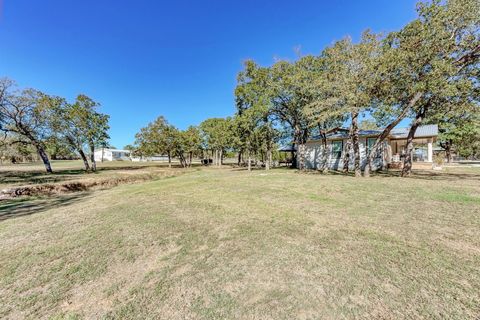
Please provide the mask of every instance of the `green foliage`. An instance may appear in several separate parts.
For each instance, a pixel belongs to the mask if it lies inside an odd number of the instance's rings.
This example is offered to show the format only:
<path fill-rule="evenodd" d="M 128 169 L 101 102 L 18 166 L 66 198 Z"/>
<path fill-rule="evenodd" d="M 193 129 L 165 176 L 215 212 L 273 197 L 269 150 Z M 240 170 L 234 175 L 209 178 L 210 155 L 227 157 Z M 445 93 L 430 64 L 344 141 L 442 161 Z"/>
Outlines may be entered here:
<path fill-rule="evenodd" d="M 140 130 L 136 135 L 135 146 L 126 146 L 127 150 L 132 150 L 135 155 L 143 157 L 162 155 L 168 155 L 170 163 L 171 157 L 177 157 L 184 167 L 190 166 L 194 155 L 199 156 L 202 149 L 202 142 L 199 129 L 191 125 L 187 130 L 182 131 L 169 124 L 167 120 L 163 116 L 159 116 L 157 119 Z"/>
<path fill-rule="evenodd" d="M 50 121 L 53 110 L 41 103 L 45 95 L 38 90 L 30 89 L 18 90 L 14 82 L 8 79 L 0 79 L 0 130 L 7 134 L 15 135 L 17 138 L 22 139 L 26 143 L 35 143 L 44 146 L 44 141 L 52 135 Z"/>
<path fill-rule="evenodd" d="M 365 119 L 361 121 L 359 125 L 359 129 L 364 130 L 379 130 L 380 128 L 375 120 L 371 119 Z"/>
<path fill-rule="evenodd" d="M 170 125 L 164 117 L 160 116 L 154 121 L 150 123 L 145 127 L 141 128 L 140 132 L 136 134 L 135 138 L 136 138 L 135 142 L 137 153 L 143 156 L 164 155 L 172 151 L 172 148 L 169 137 L 170 129 L 169 130 Z"/>
<path fill-rule="evenodd" d="M 9 143 L 14 144 L 19 143 L 33 146 L 45 164 L 46 170 L 51 172 L 47 151 L 53 158 L 62 157 L 73 158 L 72 152 L 83 154 L 83 146 L 88 145 L 91 155 L 93 169 L 95 169 L 93 154 L 95 147 L 105 145 L 108 139 L 108 122 L 109 116 L 98 112 L 99 104 L 84 95 L 79 95 L 74 104 L 69 104 L 64 98 L 56 96 L 50 96 L 33 89 L 17 90 L 14 82 L 8 79 L 0 79 L 0 130 L 9 136 Z"/>
<path fill-rule="evenodd" d="M 201 135 L 203 140 L 203 148 L 211 150 L 221 150 L 231 147 L 233 141 L 232 130 L 232 118 L 229 117 L 225 118 L 210 118 L 202 122 L 199 127 L 201 131 Z"/>

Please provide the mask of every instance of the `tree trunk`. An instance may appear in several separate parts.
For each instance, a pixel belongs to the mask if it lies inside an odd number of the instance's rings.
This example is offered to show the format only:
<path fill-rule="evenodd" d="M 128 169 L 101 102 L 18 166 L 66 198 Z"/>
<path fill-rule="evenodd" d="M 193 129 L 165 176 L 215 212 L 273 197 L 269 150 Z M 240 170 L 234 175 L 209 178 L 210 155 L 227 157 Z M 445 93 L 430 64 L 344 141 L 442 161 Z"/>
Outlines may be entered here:
<path fill-rule="evenodd" d="M 415 120 L 412 125 L 409 131 L 407 138 L 406 148 L 406 152 L 404 160 L 404 163 L 401 175 L 403 177 L 410 176 L 411 174 L 412 166 L 413 140 L 417 129 L 421 124 L 424 118 L 426 110 L 422 108 L 422 110 L 421 111 L 417 113 Z"/>
<path fill-rule="evenodd" d="M 272 150 L 270 148 L 267 150 L 266 159 L 266 164 L 265 168 L 266 170 L 270 170 L 270 169 L 272 165 Z"/>
<path fill-rule="evenodd" d="M 343 173 L 348 173 L 349 171 L 350 153 L 351 146 L 352 142 L 351 142 L 352 137 L 351 133 L 352 131 L 350 128 L 350 136 L 346 141 L 346 143 L 343 158 Z"/>
<path fill-rule="evenodd" d="M 237 162 L 238 166 L 241 166 L 242 155 L 242 151 L 241 149 L 238 153 L 238 160 Z"/>
<path fill-rule="evenodd" d="M 193 158 L 193 152 L 190 152 L 189 155 L 189 167 L 191 167 Z"/>
<path fill-rule="evenodd" d="M 42 160 L 45 167 L 47 173 L 52 173 L 53 171 L 51 167 L 51 165 L 45 150 L 44 149 L 40 144 L 35 144 L 35 146 L 39 155 Z"/>
<path fill-rule="evenodd" d="M 451 163 L 452 159 L 451 150 L 451 140 L 447 140 L 449 141 L 446 141 L 445 145 L 445 149 L 447 161 L 449 163 Z"/>
<path fill-rule="evenodd" d="M 329 168 L 328 167 L 328 152 L 327 147 L 328 149 L 327 140 L 327 133 L 323 130 L 320 128 L 319 127 L 319 132 L 320 134 L 323 147 L 322 150 L 322 173 L 327 173 Z"/>
<path fill-rule="evenodd" d="M 271 151 L 269 147 L 267 147 L 267 149 L 265 151 L 265 157 L 264 162 L 265 166 L 265 170 L 270 170 L 271 153 Z"/>
<path fill-rule="evenodd" d="M 183 154 L 184 153 L 180 153 L 178 156 L 180 162 L 183 168 L 186 168 L 187 166 L 187 162 Z"/>
<path fill-rule="evenodd" d="M 90 170 L 90 167 L 86 156 L 83 150 L 81 149 L 78 150 L 78 151 L 83 161 L 85 168 L 86 171 Z"/>
<path fill-rule="evenodd" d="M 296 128 L 295 133 L 295 142 L 297 146 L 297 154 L 296 152 L 297 157 L 296 161 L 297 167 L 301 170 L 305 170 L 306 167 L 305 162 L 306 162 L 305 155 L 305 144 L 307 136 L 307 131 L 305 130 L 301 130 L 300 128 Z"/>
<path fill-rule="evenodd" d="M 352 142 L 354 154 L 354 167 L 355 177 L 360 177 L 361 175 L 360 156 L 359 139 L 358 118 L 358 113 L 352 113 Z"/>
<path fill-rule="evenodd" d="M 92 171 L 95 172 L 96 170 L 96 162 L 94 153 L 95 149 L 94 145 L 92 144 L 90 144 L 90 151 L 91 167 Z"/>
<path fill-rule="evenodd" d="M 372 169 L 372 164 L 375 155 L 379 147 L 388 136 L 393 128 L 401 122 L 407 114 L 410 109 L 418 102 L 423 95 L 423 92 L 417 92 L 409 102 L 404 108 L 398 117 L 387 126 L 383 131 L 374 144 L 369 152 L 366 166 L 364 172 L 364 177 L 369 177 Z"/>
<path fill-rule="evenodd" d="M 219 152 L 219 161 L 220 159 L 219 163 L 219 166 L 222 166 L 223 164 L 223 149 L 220 149 Z"/>
<path fill-rule="evenodd" d="M 84 164 L 85 170 L 89 172 L 90 168 L 87 158 L 81 146 L 77 145 L 74 140 L 69 136 L 67 134 L 66 139 L 67 143 L 71 146 L 70 147 L 78 152 Z"/>
<path fill-rule="evenodd" d="M 171 153 L 169 152 L 167 153 L 168 157 L 168 163 L 170 169 L 171 167 Z"/>
<path fill-rule="evenodd" d="M 298 168 L 301 170 L 305 170 L 306 166 L 305 165 L 305 145 L 306 144 L 302 143 L 298 145 L 298 159 L 299 157 Z"/>
<path fill-rule="evenodd" d="M 291 168 L 295 168 L 297 164 L 296 161 L 296 154 L 294 149 L 296 145 L 297 144 L 292 144 L 291 157 Z"/>
<path fill-rule="evenodd" d="M 251 154 L 249 150 L 248 155 L 248 162 L 247 167 L 248 165 L 248 171 L 251 171 Z"/>

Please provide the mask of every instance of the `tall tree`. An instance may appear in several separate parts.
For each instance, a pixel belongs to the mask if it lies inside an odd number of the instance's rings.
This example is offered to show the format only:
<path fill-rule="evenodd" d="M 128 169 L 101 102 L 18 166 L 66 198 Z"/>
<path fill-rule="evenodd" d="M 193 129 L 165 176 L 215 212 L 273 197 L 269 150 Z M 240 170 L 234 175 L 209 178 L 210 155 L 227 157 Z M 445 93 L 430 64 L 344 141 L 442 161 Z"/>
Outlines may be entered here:
<path fill-rule="evenodd" d="M 108 131 L 110 127 L 108 123 L 109 119 L 109 116 L 98 112 L 97 108 L 101 105 L 85 95 L 81 94 L 77 96 L 74 106 L 78 111 L 78 116 L 83 136 L 84 136 L 89 149 L 90 155 L 91 167 L 92 171 L 96 171 L 96 162 L 94 153 L 97 146 L 101 146 L 106 144 L 109 138 Z"/>
<path fill-rule="evenodd" d="M 308 119 L 303 111 L 305 106 L 311 103 L 311 98 L 310 93 L 305 87 L 305 78 L 310 75 L 309 71 L 311 64 L 305 62 L 312 57 L 310 57 L 300 59 L 297 63 L 292 63 L 285 61 L 277 61 L 271 68 L 271 79 L 269 84 L 271 87 L 271 96 L 272 110 L 271 108 L 272 115 L 284 125 L 288 131 L 292 132 L 292 140 L 297 149 L 296 156 L 294 162 L 298 168 L 305 169 L 305 143 L 309 136 L 310 129 Z"/>
<path fill-rule="evenodd" d="M 476 47 L 480 48 L 480 3 L 476 1 L 448 1 L 444 6 L 438 1 L 430 3 L 419 3 L 419 19 L 406 26 L 408 36 L 403 35 L 402 40 L 408 43 L 420 41 L 420 45 L 417 45 L 417 56 L 410 65 L 412 71 L 424 77 L 423 84 L 424 96 L 418 104 L 412 108 L 412 116 L 414 120 L 409 131 L 402 175 L 407 176 L 411 174 L 412 163 L 413 141 L 416 130 L 428 117 L 437 112 L 445 113 L 445 105 L 455 106 L 449 111 L 453 114 L 461 115 L 463 103 L 471 101 L 472 94 L 478 85 L 478 70 L 480 59 L 480 52 Z M 469 57 L 467 62 L 461 61 L 465 55 Z M 477 14 L 473 14 L 469 10 L 474 10 Z M 471 51 L 478 50 L 477 55 Z"/>
<path fill-rule="evenodd" d="M 426 123 L 433 124 L 438 124 L 440 132 L 438 138 L 439 145 L 445 150 L 446 156 L 448 162 L 452 162 L 452 153 L 455 152 L 460 155 L 467 157 L 476 155 L 480 145 L 480 105 L 473 100 L 466 103 L 458 104 L 464 99 L 453 99 L 450 101 L 443 101 L 441 108 L 443 112 L 431 112 L 429 117 L 426 119 Z"/>
<path fill-rule="evenodd" d="M 44 98 L 43 103 L 50 106 L 54 111 L 52 118 L 52 127 L 57 137 L 59 137 L 75 152 L 79 154 L 83 162 L 86 171 L 90 170 L 90 166 L 86 155 L 84 151 L 84 146 L 86 145 L 87 139 L 85 132 L 88 130 L 86 126 L 88 122 L 85 119 L 86 112 L 81 104 L 77 102 L 73 104 L 70 104 L 60 97 L 49 96 Z"/>
<path fill-rule="evenodd" d="M 235 92 L 237 109 L 237 113 L 235 119 L 235 131 L 237 138 L 236 143 L 239 148 L 239 165 L 240 161 L 241 153 L 246 152 L 248 159 L 248 169 L 251 170 L 251 161 L 252 154 L 257 154 L 262 148 L 265 154 L 265 169 L 269 170 L 272 159 L 272 149 L 276 138 L 276 134 L 272 117 L 272 91 L 270 86 L 271 76 L 269 68 L 260 67 L 254 62 L 250 60 L 245 62 L 245 66 L 244 70 L 240 72 L 237 78 L 238 83 Z"/>
<path fill-rule="evenodd" d="M 223 165 L 223 159 L 226 149 L 230 148 L 233 143 L 232 133 L 232 119 L 229 117 L 225 118 L 211 118 L 207 119 L 201 123 L 199 127 L 201 131 L 202 136 L 204 145 L 206 150 L 210 150 L 212 153 L 214 165 L 219 166 Z"/>
<path fill-rule="evenodd" d="M 51 115 L 52 110 L 48 109 L 45 104 L 40 103 L 45 94 L 33 89 L 27 89 L 20 91 L 15 90 L 14 82 L 8 79 L 0 79 L 0 130 L 7 134 L 18 137 L 19 139 L 10 143 L 16 143 L 29 144 L 33 145 L 44 164 L 47 173 L 52 173 L 51 165 L 46 150 L 46 141 L 52 134 L 50 123 Z"/>
<path fill-rule="evenodd" d="M 327 140 L 327 136 L 334 130 L 340 127 L 346 120 L 347 113 L 334 102 L 337 100 L 331 87 L 326 64 L 328 60 L 323 56 L 314 60 L 316 67 L 310 69 L 310 76 L 306 77 L 303 85 L 306 90 L 308 90 L 311 101 L 304 106 L 303 111 L 308 123 L 309 127 L 312 132 L 317 133 L 322 143 L 321 165 L 320 170 L 325 173 L 329 170 L 329 156 Z"/>
<path fill-rule="evenodd" d="M 198 127 L 193 126 L 189 126 L 186 130 L 181 132 L 181 134 L 183 137 L 183 148 L 188 157 L 187 166 L 191 166 L 194 155 L 198 155 L 202 151 L 202 147 L 200 131 Z"/>
<path fill-rule="evenodd" d="M 320 103 L 316 104 L 317 107 L 328 109 L 332 117 L 345 117 L 349 119 L 350 123 L 350 127 L 349 131 L 350 141 L 347 146 L 351 145 L 354 156 L 354 164 L 355 176 L 361 176 L 361 172 L 359 138 L 359 126 L 358 128 L 359 117 L 373 106 L 374 97 L 373 93 L 376 82 L 375 64 L 377 63 L 379 45 L 378 36 L 365 31 L 360 42 L 355 45 L 349 37 L 337 42 L 331 47 L 327 48 L 323 53 L 324 63 L 323 74 L 320 81 L 318 90 L 323 91 L 327 98 Z M 350 155 L 348 146 L 345 151 L 344 164 L 347 171 Z"/>
<path fill-rule="evenodd" d="M 391 119 L 371 149 L 368 156 L 368 165 L 365 171 L 365 176 L 369 175 L 374 156 L 392 129 L 403 119 L 408 116 L 414 119 L 411 129 L 408 135 L 406 153 L 402 175 L 409 175 L 411 171 L 411 152 L 413 148 L 413 141 L 416 129 L 423 123 L 435 107 L 441 110 L 441 101 L 445 98 L 456 96 L 461 97 L 463 88 L 472 88 L 478 85 L 478 66 L 480 55 L 479 26 L 480 16 L 480 3 L 476 0 L 452 0 L 444 2 L 435 0 L 430 2 L 421 2 L 418 6 L 418 18 L 399 31 L 389 34 L 384 41 L 382 61 L 376 68 L 382 76 L 378 83 L 377 92 L 381 111 L 376 114 L 383 119 L 387 118 Z"/>
<path fill-rule="evenodd" d="M 178 140 L 179 138 L 178 129 L 168 123 L 168 121 L 162 116 L 160 116 L 145 127 L 141 128 L 140 132 L 136 134 L 136 139 L 135 143 L 137 147 L 137 153 L 139 153 L 143 156 L 166 155 L 168 156 L 168 163 L 170 168 L 172 164 L 172 157 L 178 154 L 178 150 L 179 144 Z"/>

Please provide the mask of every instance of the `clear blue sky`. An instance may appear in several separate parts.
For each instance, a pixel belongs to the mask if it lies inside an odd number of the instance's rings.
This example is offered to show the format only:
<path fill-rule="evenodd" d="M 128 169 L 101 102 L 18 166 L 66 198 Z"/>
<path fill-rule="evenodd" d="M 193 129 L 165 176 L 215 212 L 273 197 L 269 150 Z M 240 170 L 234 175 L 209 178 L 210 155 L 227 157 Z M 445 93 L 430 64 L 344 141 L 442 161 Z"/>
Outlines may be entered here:
<path fill-rule="evenodd" d="M 388 1 L 384 0 L 365 1 L 351 0 L 322 1 L 200 0 L 181 1 L 143 0 L 132 1 L 120 0 L 42 0 L 0 0 L 0 77 L 7 76 L 14 79 L 23 87 L 34 87 L 47 93 L 59 95 L 71 100 L 79 93 L 85 93 L 103 105 L 101 111 L 111 116 L 111 143 L 120 148 L 132 141 L 137 130 L 159 115 L 163 115 L 173 124 L 181 128 L 196 124 L 209 117 L 221 117 L 233 114 L 235 110 L 233 92 L 236 82 L 236 74 L 242 69 L 242 62 L 249 57 L 264 65 L 269 65 L 277 58 L 295 58 L 295 47 L 301 47 L 301 54 L 319 53 L 324 47 L 349 34 L 355 39 L 367 28 L 377 31 L 390 31 L 398 29 L 415 17 L 415 0 Z"/>

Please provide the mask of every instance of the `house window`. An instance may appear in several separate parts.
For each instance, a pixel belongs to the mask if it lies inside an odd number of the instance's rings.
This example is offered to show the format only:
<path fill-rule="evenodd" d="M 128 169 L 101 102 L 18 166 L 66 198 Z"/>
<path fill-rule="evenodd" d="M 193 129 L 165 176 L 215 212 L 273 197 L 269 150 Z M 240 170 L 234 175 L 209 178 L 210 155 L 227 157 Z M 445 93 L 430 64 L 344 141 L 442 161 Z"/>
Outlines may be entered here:
<path fill-rule="evenodd" d="M 343 148 L 343 141 L 341 140 L 337 141 L 333 141 L 332 144 L 332 157 L 337 159 L 341 157 Z"/>
<path fill-rule="evenodd" d="M 376 142 L 376 138 L 367 138 L 367 153 L 370 152 L 370 151 L 375 143 Z"/>
<path fill-rule="evenodd" d="M 367 156 L 372 149 L 377 139 L 378 138 L 367 138 L 367 144 L 366 148 Z M 379 149 L 377 149 L 376 153 L 374 155 L 375 158 L 379 158 L 383 155 L 382 154 L 381 148 Z"/>

